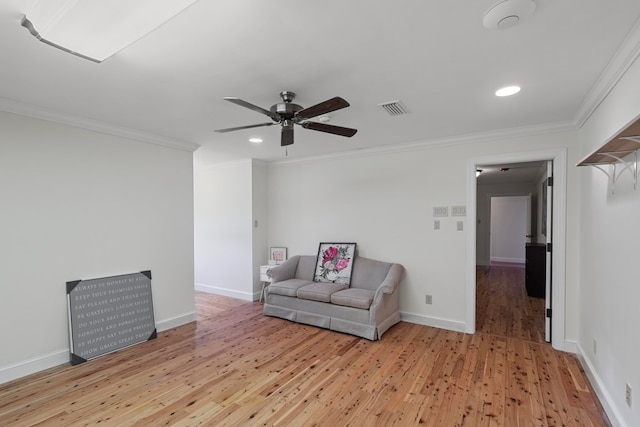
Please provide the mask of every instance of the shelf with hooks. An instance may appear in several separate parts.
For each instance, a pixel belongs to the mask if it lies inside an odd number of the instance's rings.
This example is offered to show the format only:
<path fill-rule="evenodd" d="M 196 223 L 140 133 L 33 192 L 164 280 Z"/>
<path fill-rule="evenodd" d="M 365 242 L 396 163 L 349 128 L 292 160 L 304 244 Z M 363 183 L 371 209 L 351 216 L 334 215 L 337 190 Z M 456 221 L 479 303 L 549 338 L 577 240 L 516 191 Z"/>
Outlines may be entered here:
<path fill-rule="evenodd" d="M 637 186 L 638 176 L 638 152 L 640 149 L 640 119 L 638 119 L 606 143 L 590 154 L 577 164 L 577 166 L 592 166 L 603 172 L 608 178 L 611 184 L 613 194 L 615 191 L 615 185 L 619 178 L 627 170 L 632 176 L 635 190 Z"/>

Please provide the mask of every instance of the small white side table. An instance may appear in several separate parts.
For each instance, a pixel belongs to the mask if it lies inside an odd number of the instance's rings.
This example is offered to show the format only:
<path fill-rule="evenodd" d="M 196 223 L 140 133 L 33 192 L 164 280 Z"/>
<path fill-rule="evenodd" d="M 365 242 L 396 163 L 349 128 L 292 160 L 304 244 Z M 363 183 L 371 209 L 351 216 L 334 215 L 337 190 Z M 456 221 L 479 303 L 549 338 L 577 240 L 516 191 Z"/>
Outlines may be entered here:
<path fill-rule="evenodd" d="M 263 265 L 261 266 L 260 267 L 260 279 L 262 283 L 262 287 L 259 302 L 262 302 L 264 297 L 264 291 L 265 287 L 269 282 L 270 284 L 272 280 L 267 274 L 268 270 L 276 266 L 272 265 Z"/>

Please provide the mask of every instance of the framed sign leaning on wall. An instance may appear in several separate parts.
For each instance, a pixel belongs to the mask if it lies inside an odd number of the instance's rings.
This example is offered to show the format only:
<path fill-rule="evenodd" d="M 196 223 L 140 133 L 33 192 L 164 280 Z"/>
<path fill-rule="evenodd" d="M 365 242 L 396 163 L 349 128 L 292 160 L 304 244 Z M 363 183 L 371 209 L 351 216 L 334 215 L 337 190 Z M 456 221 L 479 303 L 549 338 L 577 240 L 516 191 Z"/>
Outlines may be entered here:
<path fill-rule="evenodd" d="M 75 365 L 120 349 L 157 337 L 151 290 L 151 271 L 141 271 L 143 272 L 86 280 L 66 282 L 70 335 L 71 364 Z"/>

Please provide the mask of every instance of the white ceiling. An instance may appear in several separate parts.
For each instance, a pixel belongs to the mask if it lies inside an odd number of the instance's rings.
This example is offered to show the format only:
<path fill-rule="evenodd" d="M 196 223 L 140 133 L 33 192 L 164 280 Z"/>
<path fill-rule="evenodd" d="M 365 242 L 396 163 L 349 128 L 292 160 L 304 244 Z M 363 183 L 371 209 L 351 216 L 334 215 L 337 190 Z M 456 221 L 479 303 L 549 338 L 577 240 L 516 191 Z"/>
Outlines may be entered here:
<path fill-rule="evenodd" d="M 245 0 L 200 0 L 160 28 L 98 65 L 37 42 L 19 22 L 33 0 L 2 0 L 0 10 L 0 108 L 117 130 L 125 129 L 143 139 L 171 140 L 183 145 L 202 145 L 195 153 L 196 167 L 250 157 L 267 161 L 284 159 L 278 126 L 218 134 L 213 129 L 268 122 L 265 116 L 222 100 L 231 95 L 266 108 L 279 101 L 280 90 L 297 92 L 296 102 L 306 107 L 336 96 L 343 96 L 352 106 L 331 114 L 331 124 L 357 128 L 359 132 L 351 139 L 296 127 L 295 144 L 288 148 L 289 159 L 367 148 L 437 141 L 510 129 L 575 127 L 595 105 L 607 84 L 600 79 L 631 31 L 638 33 L 639 0 L 537 0 L 535 13 L 510 30 L 487 30 L 482 25 L 483 13 L 499 0 L 405 0 L 401 2 L 374 0 L 326 0 L 322 2 Z M 410 113 L 392 118 L 377 104 L 400 99 Z M 492 93 L 507 84 L 520 84 L 523 90 L 511 98 L 497 98 Z M 261 136 L 265 141 L 258 146 L 247 141 L 250 136 Z"/>

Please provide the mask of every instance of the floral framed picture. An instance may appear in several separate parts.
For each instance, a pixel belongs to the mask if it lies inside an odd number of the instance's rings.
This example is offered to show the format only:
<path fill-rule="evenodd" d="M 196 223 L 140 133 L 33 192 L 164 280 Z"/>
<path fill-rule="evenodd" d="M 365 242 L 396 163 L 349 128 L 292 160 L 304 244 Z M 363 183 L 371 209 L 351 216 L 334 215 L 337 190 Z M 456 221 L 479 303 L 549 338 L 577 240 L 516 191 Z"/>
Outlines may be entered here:
<path fill-rule="evenodd" d="M 271 247 L 270 249 L 270 253 L 269 264 L 272 265 L 278 265 L 282 263 L 287 260 L 287 248 L 283 247 Z"/>
<path fill-rule="evenodd" d="M 319 282 L 330 282 L 350 285 L 353 262 L 355 257 L 356 243 L 328 243 L 322 242 L 319 246 L 317 261 L 314 277 L 314 281 Z"/>

